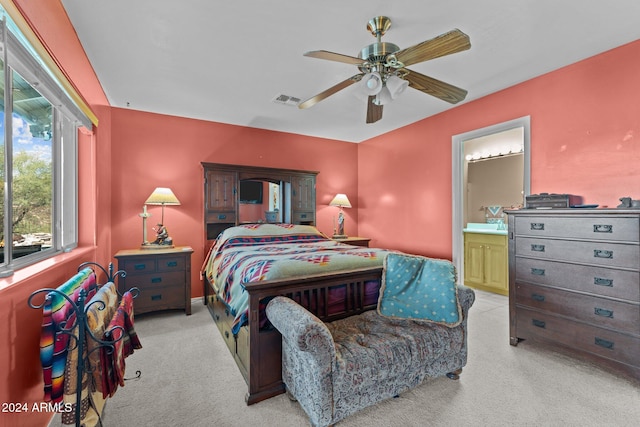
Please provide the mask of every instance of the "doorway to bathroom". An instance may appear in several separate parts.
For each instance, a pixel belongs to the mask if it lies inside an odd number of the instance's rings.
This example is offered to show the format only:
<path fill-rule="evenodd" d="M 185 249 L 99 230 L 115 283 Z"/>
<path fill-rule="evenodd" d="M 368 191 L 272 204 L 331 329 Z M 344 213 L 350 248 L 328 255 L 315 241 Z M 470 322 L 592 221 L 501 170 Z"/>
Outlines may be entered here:
<path fill-rule="evenodd" d="M 452 145 L 452 259 L 457 269 L 460 284 L 464 279 L 464 235 L 463 231 L 468 224 L 499 223 L 502 218 L 504 208 L 517 207 L 522 204 L 525 195 L 530 194 L 530 117 L 527 116 L 453 136 Z"/>

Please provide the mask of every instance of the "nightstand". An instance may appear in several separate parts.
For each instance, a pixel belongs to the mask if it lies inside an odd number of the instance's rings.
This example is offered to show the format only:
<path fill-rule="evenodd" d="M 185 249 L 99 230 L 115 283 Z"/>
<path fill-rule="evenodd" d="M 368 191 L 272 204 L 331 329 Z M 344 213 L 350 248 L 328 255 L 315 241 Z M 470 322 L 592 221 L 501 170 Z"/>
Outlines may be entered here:
<path fill-rule="evenodd" d="M 360 237 L 346 237 L 348 238 L 340 239 L 334 239 L 332 240 L 351 245 L 356 246 L 368 247 L 369 245 L 370 238 Z"/>
<path fill-rule="evenodd" d="M 191 260 L 192 248 L 187 246 L 179 246 L 174 248 L 162 249 L 128 249 L 119 251 L 115 256 L 118 261 L 118 270 L 126 271 L 126 277 L 119 277 L 118 287 L 121 294 L 132 287 L 137 287 L 141 291 L 134 301 L 135 314 L 170 309 L 184 309 L 187 315 L 191 315 Z"/>

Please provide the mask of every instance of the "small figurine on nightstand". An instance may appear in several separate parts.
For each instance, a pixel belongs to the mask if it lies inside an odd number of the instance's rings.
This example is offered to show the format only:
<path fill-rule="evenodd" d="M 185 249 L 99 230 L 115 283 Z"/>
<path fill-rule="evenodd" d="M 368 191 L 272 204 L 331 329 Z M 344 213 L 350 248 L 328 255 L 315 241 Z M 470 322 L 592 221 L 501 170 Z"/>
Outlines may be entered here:
<path fill-rule="evenodd" d="M 172 239 L 173 238 L 169 237 L 167 229 L 160 223 L 157 224 L 158 229 L 154 228 L 157 234 L 156 239 L 153 243 L 153 244 L 162 245 L 166 245 L 170 246 L 173 244 Z"/>

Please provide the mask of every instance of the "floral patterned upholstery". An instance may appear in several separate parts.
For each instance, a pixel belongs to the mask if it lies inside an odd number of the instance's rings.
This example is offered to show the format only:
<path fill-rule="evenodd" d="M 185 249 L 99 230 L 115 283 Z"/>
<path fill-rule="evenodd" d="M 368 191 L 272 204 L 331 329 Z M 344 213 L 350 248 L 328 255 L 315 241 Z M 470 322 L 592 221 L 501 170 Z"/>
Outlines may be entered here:
<path fill-rule="evenodd" d="M 468 311 L 476 298 L 472 289 L 458 285 L 458 296 L 463 315 L 463 323 L 453 327 L 402 319 L 392 319 L 381 316 L 374 310 L 326 324 L 295 302 L 285 297 L 276 297 L 268 304 L 266 312 L 269 319 L 283 336 L 283 380 L 289 393 L 295 397 L 309 417 L 313 426 L 326 426 L 331 425 L 361 409 L 401 393 L 420 384 L 427 377 L 438 377 L 462 368 L 467 361 L 467 340 L 466 336 Z"/>

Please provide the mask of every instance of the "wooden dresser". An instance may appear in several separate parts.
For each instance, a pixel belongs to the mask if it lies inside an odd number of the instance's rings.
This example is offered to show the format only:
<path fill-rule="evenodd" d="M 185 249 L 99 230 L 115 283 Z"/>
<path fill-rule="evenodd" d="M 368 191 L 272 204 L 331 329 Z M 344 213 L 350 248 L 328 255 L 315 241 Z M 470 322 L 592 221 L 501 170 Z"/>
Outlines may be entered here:
<path fill-rule="evenodd" d="M 185 246 L 179 246 L 174 248 L 160 249 L 128 249 L 119 251 L 115 256 L 118 261 L 118 270 L 126 271 L 126 276 L 119 279 L 119 287 L 120 293 L 135 286 L 139 289 L 140 293 L 135 300 L 134 306 L 136 314 L 168 309 L 184 309 L 187 315 L 191 315 L 191 260 L 192 248 Z"/>
<path fill-rule="evenodd" d="M 510 344 L 515 346 L 520 340 L 527 339 L 562 345 L 599 364 L 617 368 L 640 380 L 640 211 L 628 209 L 558 209 L 542 210 L 524 209 L 508 212 Z"/>

